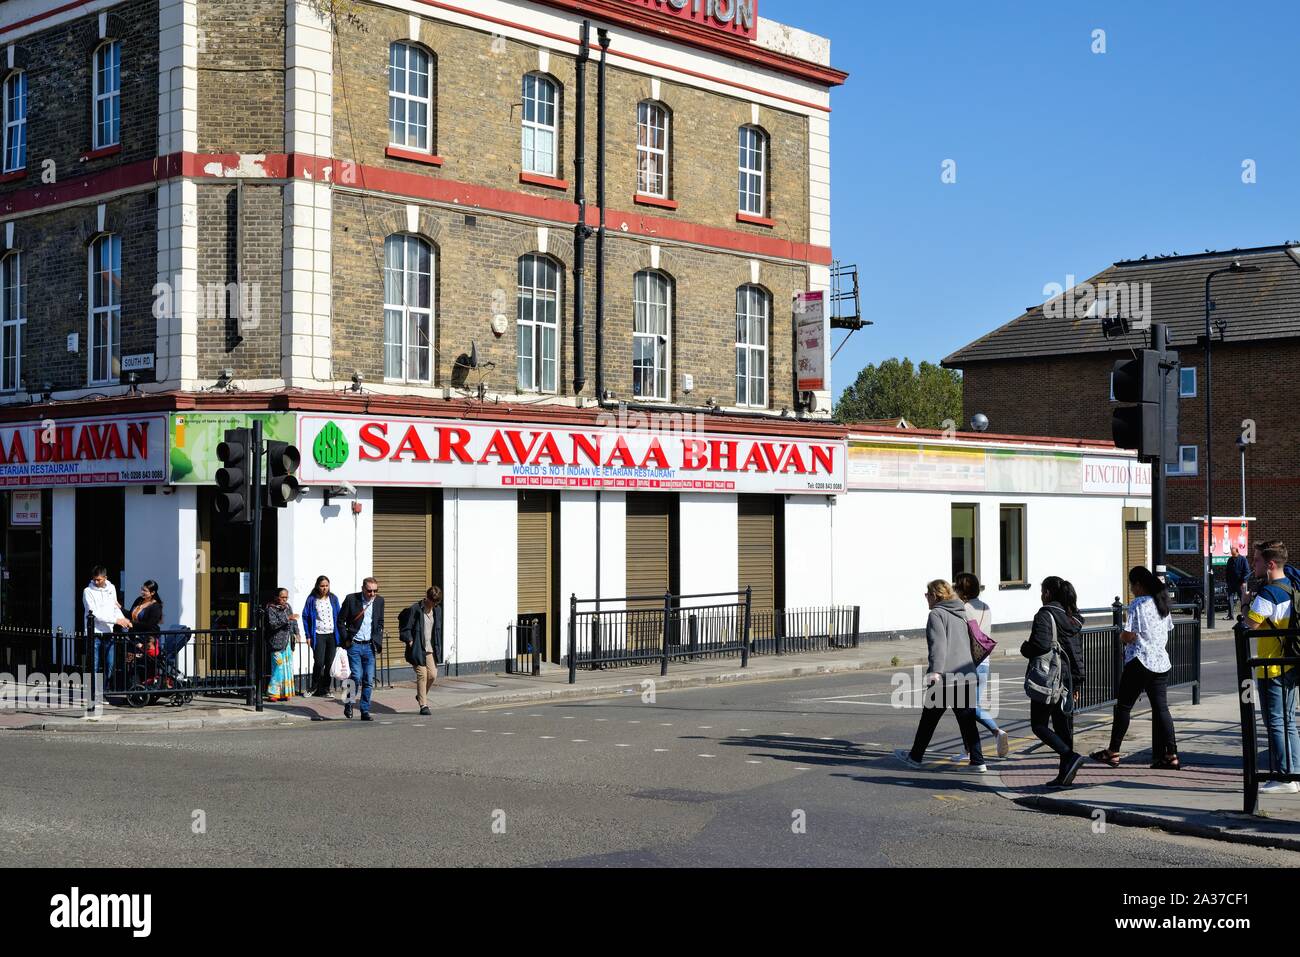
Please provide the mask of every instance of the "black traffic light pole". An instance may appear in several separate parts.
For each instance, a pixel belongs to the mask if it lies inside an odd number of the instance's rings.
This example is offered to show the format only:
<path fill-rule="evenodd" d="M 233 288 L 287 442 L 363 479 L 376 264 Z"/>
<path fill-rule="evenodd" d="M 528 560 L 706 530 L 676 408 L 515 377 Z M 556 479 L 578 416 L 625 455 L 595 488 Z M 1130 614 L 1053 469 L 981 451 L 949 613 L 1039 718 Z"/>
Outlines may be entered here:
<path fill-rule="evenodd" d="M 254 660 L 250 672 L 254 677 L 253 704 L 257 712 L 263 711 L 263 695 L 262 610 L 259 595 L 262 552 L 261 530 L 262 526 L 263 456 L 263 427 L 260 419 L 254 419 L 252 426 L 252 439 L 250 453 L 252 496 L 251 506 L 252 514 L 251 542 L 250 625 L 253 630 L 250 653 Z"/>

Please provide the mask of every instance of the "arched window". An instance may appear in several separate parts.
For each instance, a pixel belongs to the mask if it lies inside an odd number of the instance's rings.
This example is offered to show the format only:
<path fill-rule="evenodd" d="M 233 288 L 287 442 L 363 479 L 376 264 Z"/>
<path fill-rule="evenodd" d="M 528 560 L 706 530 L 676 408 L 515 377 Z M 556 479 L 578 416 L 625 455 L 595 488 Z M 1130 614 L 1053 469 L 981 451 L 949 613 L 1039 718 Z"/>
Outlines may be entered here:
<path fill-rule="evenodd" d="M 764 131 L 755 126 L 741 126 L 739 130 L 739 212 L 755 216 L 766 216 L 766 185 L 768 162 L 768 137 Z"/>
<path fill-rule="evenodd" d="M 557 84 L 551 78 L 538 74 L 526 74 L 523 80 L 522 145 L 522 168 L 524 172 L 551 177 L 556 176 L 557 164 L 558 118 L 559 93 Z"/>
<path fill-rule="evenodd" d="M 93 54 L 93 107 L 94 111 L 93 134 L 93 148 L 100 149 L 120 144 L 120 120 L 121 46 L 120 41 L 110 40 L 99 45 Z"/>
<path fill-rule="evenodd" d="M 665 399 L 669 397 L 668 387 L 672 318 L 672 289 L 670 279 L 662 273 L 654 271 L 643 271 L 636 274 L 634 283 L 633 395 L 639 398 Z"/>
<path fill-rule="evenodd" d="M 105 234 L 96 238 L 90 246 L 89 257 L 90 312 L 89 317 L 89 384 L 103 384 L 117 381 L 120 373 L 120 330 L 122 291 L 121 236 L 114 234 Z"/>
<path fill-rule="evenodd" d="M 768 403 L 768 349 L 770 314 L 770 297 L 763 288 L 752 285 L 743 285 L 736 290 L 736 385 L 737 405 L 767 408 Z"/>
<path fill-rule="evenodd" d="M 25 72 L 19 71 L 9 75 L 4 82 L 3 97 L 3 173 L 9 173 L 24 169 L 26 165 L 27 80 Z"/>
<path fill-rule="evenodd" d="M 20 252 L 12 252 L 0 259 L 0 391 L 10 392 L 18 389 L 22 380 L 22 359 L 25 322 L 25 290 L 22 279 Z"/>
<path fill-rule="evenodd" d="M 433 98 L 434 80 L 434 60 L 424 48 L 406 42 L 395 42 L 390 45 L 389 79 L 390 83 L 389 98 L 390 145 L 425 152 L 432 152 L 432 120 L 435 115 Z"/>
<path fill-rule="evenodd" d="M 668 199 L 669 193 L 669 148 L 671 129 L 671 114 L 662 104 L 649 101 L 638 103 L 637 136 L 637 162 L 638 178 L 637 193 Z"/>
<path fill-rule="evenodd" d="M 555 392 L 557 380 L 560 271 L 555 262 L 547 257 L 530 254 L 520 258 L 518 263 L 517 322 L 517 383 L 520 391 Z"/>
<path fill-rule="evenodd" d="M 385 244 L 384 293 L 384 375 L 387 380 L 418 383 L 431 382 L 433 333 L 434 257 L 432 245 L 416 235 L 395 234 L 386 237 Z"/>

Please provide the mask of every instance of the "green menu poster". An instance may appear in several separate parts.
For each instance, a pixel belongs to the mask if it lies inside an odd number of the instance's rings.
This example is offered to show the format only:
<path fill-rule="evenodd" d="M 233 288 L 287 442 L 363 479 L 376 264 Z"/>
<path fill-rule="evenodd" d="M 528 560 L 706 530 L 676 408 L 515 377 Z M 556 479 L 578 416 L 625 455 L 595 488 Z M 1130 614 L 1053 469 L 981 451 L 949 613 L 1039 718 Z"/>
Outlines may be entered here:
<path fill-rule="evenodd" d="M 217 446 L 224 438 L 225 429 L 251 427 L 254 421 L 262 421 L 264 440 L 296 441 L 296 413 L 247 413 L 177 412 L 170 416 L 170 447 L 169 484 L 215 484 L 215 474 L 221 463 L 217 456 Z"/>

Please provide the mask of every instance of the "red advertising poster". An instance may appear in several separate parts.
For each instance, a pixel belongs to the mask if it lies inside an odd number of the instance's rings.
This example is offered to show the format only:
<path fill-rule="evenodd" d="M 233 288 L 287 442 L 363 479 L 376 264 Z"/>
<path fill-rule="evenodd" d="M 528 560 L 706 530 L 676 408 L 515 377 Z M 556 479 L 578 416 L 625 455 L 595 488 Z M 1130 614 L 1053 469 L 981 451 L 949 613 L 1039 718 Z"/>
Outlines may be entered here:
<path fill-rule="evenodd" d="M 1212 564 L 1219 565 L 1225 564 L 1231 556 L 1231 548 L 1236 547 L 1249 561 L 1250 555 L 1250 520 L 1234 519 L 1215 519 L 1212 524 L 1212 534 L 1208 547 Z"/>

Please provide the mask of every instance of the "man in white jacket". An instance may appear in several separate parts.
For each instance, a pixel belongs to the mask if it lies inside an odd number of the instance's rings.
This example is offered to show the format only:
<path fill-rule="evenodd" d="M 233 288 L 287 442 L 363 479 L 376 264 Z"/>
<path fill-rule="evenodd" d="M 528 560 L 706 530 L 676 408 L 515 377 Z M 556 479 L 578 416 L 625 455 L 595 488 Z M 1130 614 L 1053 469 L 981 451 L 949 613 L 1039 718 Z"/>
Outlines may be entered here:
<path fill-rule="evenodd" d="M 104 673 L 111 684 L 115 662 L 115 649 L 112 637 L 114 625 L 130 628 L 130 622 L 123 614 L 115 587 L 107 576 L 107 568 L 97 564 L 92 570 L 91 582 L 82 590 L 83 607 L 87 618 L 93 618 L 93 629 L 95 636 L 93 644 L 93 669 L 99 673 L 101 662 L 101 641 L 104 647 Z M 101 640 L 99 634 L 109 636 Z"/>

